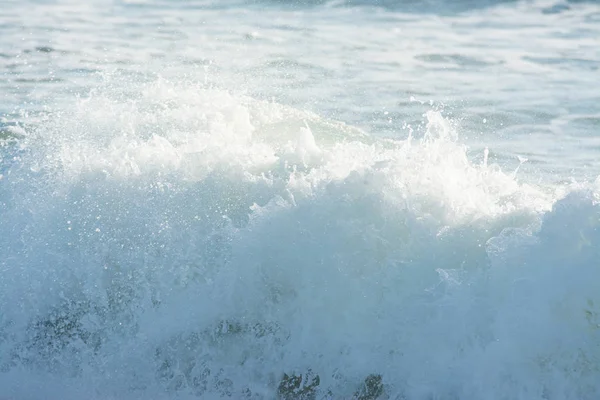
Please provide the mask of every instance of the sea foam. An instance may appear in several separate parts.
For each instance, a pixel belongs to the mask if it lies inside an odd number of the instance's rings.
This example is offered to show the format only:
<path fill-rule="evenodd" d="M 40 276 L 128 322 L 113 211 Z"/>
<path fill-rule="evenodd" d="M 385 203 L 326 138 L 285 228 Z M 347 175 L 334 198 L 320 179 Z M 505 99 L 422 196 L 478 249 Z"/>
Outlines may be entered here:
<path fill-rule="evenodd" d="M 19 398 L 59 397 L 64 398 L 187 398 L 284 398 L 282 378 L 304 377 L 296 393 L 298 398 L 359 398 L 367 377 L 381 384 L 380 399 L 594 399 L 600 395 L 600 297 L 598 293 L 598 185 L 549 190 L 519 181 L 519 175 L 491 163 L 472 162 L 458 137 L 458 128 L 439 111 L 427 112 L 425 128 L 405 140 L 380 139 L 358 129 L 299 110 L 206 87 L 160 80 L 142 85 L 112 83 L 26 127 L 17 140 L 4 145 L 0 185 L 0 270 L 0 395 Z"/>

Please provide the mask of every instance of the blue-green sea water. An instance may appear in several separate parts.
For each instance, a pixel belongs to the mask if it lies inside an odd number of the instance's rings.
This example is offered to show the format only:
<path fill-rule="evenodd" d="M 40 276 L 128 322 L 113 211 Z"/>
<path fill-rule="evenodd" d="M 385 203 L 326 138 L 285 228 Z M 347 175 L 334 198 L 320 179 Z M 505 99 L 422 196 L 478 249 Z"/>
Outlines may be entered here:
<path fill-rule="evenodd" d="M 0 0 L 0 399 L 219 399 L 592 400 L 600 398 L 600 58 L 600 5 L 593 1 L 529 0 L 508 1 L 378 0 L 285 1 L 265 0 L 90 0 Z"/>

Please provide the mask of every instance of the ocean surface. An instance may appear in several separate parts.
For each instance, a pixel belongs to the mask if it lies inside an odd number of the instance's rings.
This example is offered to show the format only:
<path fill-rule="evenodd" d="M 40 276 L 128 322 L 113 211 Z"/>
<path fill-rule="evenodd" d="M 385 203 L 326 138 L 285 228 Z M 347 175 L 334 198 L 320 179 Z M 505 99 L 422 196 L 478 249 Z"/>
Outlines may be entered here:
<path fill-rule="evenodd" d="M 561 400 L 596 400 L 600 398 L 600 141 L 600 4 L 595 1 L 529 0 L 506 1 L 380 0 L 0 0 L 0 399 L 232 399 Z"/>

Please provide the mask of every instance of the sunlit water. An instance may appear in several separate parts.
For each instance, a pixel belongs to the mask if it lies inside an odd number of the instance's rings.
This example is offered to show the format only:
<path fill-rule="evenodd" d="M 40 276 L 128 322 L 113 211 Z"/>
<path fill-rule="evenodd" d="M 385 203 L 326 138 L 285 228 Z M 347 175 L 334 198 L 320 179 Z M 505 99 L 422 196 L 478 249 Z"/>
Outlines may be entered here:
<path fill-rule="evenodd" d="M 0 13 L 0 397 L 13 399 L 165 399 L 172 398 L 295 399 L 600 399 L 600 203 L 600 138 L 600 5 L 593 2 L 529 1 L 468 2 L 367 0 L 313 1 L 2 1 Z"/>

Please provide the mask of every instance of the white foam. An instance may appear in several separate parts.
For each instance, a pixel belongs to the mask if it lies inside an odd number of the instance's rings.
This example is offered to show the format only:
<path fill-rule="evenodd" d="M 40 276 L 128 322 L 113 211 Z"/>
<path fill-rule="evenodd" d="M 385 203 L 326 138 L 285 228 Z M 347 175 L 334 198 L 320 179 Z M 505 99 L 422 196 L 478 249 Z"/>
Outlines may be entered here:
<path fill-rule="evenodd" d="M 594 398 L 600 393 L 598 369 L 596 262 L 598 206 L 593 190 L 573 192 L 561 201 L 492 164 L 471 162 L 450 121 L 438 112 L 427 113 L 427 135 L 409 141 L 380 140 L 304 112 L 211 89 L 159 80 L 134 91 L 140 94 L 133 103 L 103 90 L 27 133 L 23 150 L 0 182 L 4 205 L 0 227 L 3 277 L 0 287 L 2 366 L 0 394 L 25 398 L 45 392 L 78 399 L 79 387 L 96 397 L 192 396 L 273 398 L 283 373 L 306 373 L 309 369 L 319 375 L 323 393 L 330 389 L 335 398 L 350 398 L 368 374 L 381 374 L 388 395 L 410 398 Z M 36 389 L 26 389 L 29 380 L 36 379 Z"/>

